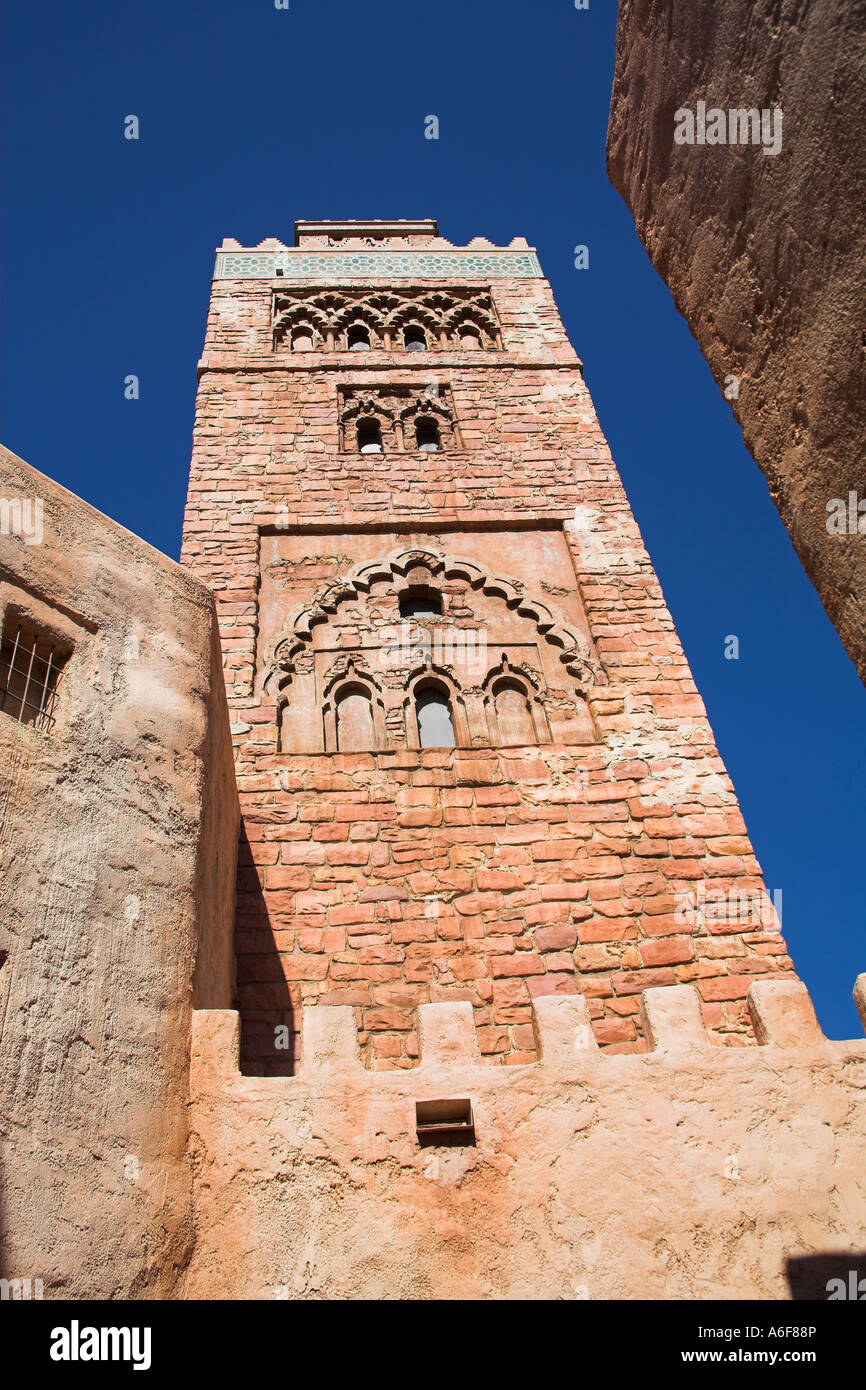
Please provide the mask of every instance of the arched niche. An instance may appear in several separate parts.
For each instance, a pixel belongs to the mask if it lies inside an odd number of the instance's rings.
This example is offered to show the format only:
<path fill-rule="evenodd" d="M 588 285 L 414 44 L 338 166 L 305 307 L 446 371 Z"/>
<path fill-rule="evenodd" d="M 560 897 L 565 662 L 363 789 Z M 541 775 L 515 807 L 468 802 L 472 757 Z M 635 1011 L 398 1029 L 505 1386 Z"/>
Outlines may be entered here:
<path fill-rule="evenodd" d="M 523 668 L 514 669 L 504 652 L 500 664 L 489 673 L 482 686 L 490 741 L 493 746 L 533 746 L 551 741 L 550 729 L 542 700 L 537 678 Z"/>
<path fill-rule="evenodd" d="M 377 751 L 386 747 L 384 707 L 380 692 L 372 680 L 356 671 L 353 663 L 349 663 L 344 675 L 333 678 L 326 689 L 322 714 L 325 751 L 346 753 Z"/>
<path fill-rule="evenodd" d="M 415 709 L 419 741 L 419 746 L 423 748 L 456 747 L 456 734 L 450 698 L 447 691 L 436 683 L 426 683 L 415 690 Z"/>
<path fill-rule="evenodd" d="M 336 742 L 338 751 L 343 752 L 367 751 L 376 746 L 376 740 L 372 700 L 368 690 L 357 684 L 349 684 L 340 691 L 335 701 Z"/>
<path fill-rule="evenodd" d="M 362 454 L 381 453 L 383 448 L 381 424 L 377 417 L 365 416 L 358 419 L 356 429 L 357 451 Z"/>
<path fill-rule="evenodd" d="M 461 747 L 470 746 L 469 729 L 463 698 L 455 682 L 434 667 L 428 667 L 410 677 L 407 695 L 404 701 L 407 746 L 411 749 Z"/>
<path fill-rule="evenodd" d="M 515 681 L 506 679 L 499 682 L 493 689 L 493 703 L 499 734 L 498 742 L 503 746 L 522 746 L 534 744 L 537 740 L 529 699 L 526 690 Z"/>

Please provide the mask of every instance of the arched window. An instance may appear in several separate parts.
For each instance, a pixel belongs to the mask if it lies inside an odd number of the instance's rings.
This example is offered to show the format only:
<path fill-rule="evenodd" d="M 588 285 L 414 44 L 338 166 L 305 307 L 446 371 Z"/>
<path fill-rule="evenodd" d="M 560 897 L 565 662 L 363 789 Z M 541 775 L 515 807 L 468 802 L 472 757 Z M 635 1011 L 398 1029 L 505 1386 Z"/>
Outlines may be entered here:
<path fill-rule="evenodd" d="M 342 752 L 367 751 L 376 748 L 376 742 L 373 712 L 369 695 L 364 687 L 357 684 L 346 686 L 338 698 L 336 711 L 337 731 L 337 748 Z"/>
<path fill-rule="evenodd" d="M 420 325 L 410 325 L 406 327 L 404 334 L 404 346 L 407 351 L 416 351 L 426 349 L 427 345 L 426 335 L 423 329 Z"/>
<path fill-rule="evenodd" d="M 424 748 L 456 747 L 456 742 L 451 707 L 447 693 L 441 686 L 428 684 L 416 689 L 415 699 L 419 741 L 419 747 Z"/>
<path fill-rule="evenodd" d="M 431 417 L 424 416 L 417 419 L 415 424 L 416 442 L 419 450 L 427 452 L 434 452 L 440 449 L 440 436 L 438 423 Z"/>
<path fill-rule="evenodd" d="M 355 324 L 348 329 L 347 336 L 347 343 L 350 351 L 370 350 L 370 337 L 369 330 L 365 324 Z"/>
<path fill-rule="evenodd" d="M 419 616 L 436 615 L 442 616 L 442 597 L 433 589 L 414 589 L 399 598 L 399 610 L 402 618 L 411 618 Z"/>
<path fill-rule="evenodd" d="M 357 439 L 359 452 L 363 454 L 378 453 L 382 452 L 381 424 L 377 418 L 368 418 L 359 419 L 357 426 Z"/>
<path fill-rule="evenodd" d="M 505 681 L 496 686 L 494 697 L 496 717 L 500 741 L 503 746 L 523 746 L 536 744 L 537 740 L 527 697 L 525 690 L 515 682 Z"/>
<path fill-rule="evenodd" d="M 310 351 L 314 349 L 314 341 L 313 330 L 307 325 L 300 325 L 293 330 L 291 337 L 291 347 L 293 351 Z"/>

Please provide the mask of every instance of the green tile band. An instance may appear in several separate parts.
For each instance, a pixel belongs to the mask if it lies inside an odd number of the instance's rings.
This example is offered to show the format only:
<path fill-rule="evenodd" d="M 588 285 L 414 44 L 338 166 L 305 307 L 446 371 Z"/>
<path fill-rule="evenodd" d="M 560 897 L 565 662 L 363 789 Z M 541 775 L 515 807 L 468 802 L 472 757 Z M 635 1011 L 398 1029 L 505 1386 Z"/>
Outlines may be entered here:
<path fill-rule="evenodd" d="M 326 283 L 338 277 L 403 278 L 463 278 L 474 279 L 509 278 L 540 278 L 542 273 L 536 254 L 528 251 L 474 252 L 391 252 L 331 252 L 315 253 L 288 250 L 279 252 L 217 252 L 214 279 L 273 279 L 280 273 L 287 280 L 319 280 Z"/>

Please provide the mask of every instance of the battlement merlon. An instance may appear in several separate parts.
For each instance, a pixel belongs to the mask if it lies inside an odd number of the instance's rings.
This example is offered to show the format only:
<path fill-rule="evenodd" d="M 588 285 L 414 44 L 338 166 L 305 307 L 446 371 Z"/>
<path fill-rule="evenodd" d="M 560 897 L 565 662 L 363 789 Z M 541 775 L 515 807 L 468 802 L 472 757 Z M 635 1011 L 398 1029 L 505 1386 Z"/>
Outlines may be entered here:
<path fill-rule="evenodd" d="M 468 1084 L 467 1073 L 472 1071 L 479 1082 L 511 1084 L 515 1076 L 538 1073 L 542 1088 L 544 1073 L 555 1070 L 565 1078 L 588 1067 L 627 1069 L 638 1087 L 641 1070 L 662 1060 L 673 1068 L 714 1069 L 730 1060 L 736 1068 L 771 1058 L 774 1066 L 785 1060 L 833 1063 L 852 1055 L 866 1059 L 866 1040 L 830 1042 L 821 1031 L 807 987 L 798 980 L 758 980 L 750 986 L 747 1001 L 759 1047 L 743 1049 L 714 1044 L 703 1022 L 698 991 L 691 984 L 648 989 L 641 994 L 641 1014 L 648 1052 L 624 1057 L 599 1050 L 583 995 L 540 996 L 531 1005 L 540 1061 L 513 1067 L 502 1067 L 482 1060 L 471 1004 L 464 1002 L 419 1005 L 420 1065 L 415 1068 L 370 1072 L 363 1066 L 354 1009 L 350 1006 L 311 1006 L 302 1012 L 302 1054 L 297 1075 L 289 1078 L 242 1077 L 239 1067 L 240 1025 L 235 1010 L 198 1010 L 192 1016 L 192 1091 L 203 1096 L 239 1086 L 260 1095 L 262 1088 L 287 1094 L 308 1084 L 338 1081 L 404 1087 L 416 1078 L 425 1082 L 433 1074 L 459 1072 L 462 1084 Z M 866 1030 L 866 972 L 857 978 L 853 996 Z"/>

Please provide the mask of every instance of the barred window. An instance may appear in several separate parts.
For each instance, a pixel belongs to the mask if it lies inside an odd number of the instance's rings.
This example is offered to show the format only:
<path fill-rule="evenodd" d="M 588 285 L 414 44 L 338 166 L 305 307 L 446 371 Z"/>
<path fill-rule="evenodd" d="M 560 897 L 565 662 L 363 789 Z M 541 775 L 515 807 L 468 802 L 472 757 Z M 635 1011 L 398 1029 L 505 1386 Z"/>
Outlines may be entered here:
<path fill-rule="evenodd" d="M 70 648 L 61 644 L 51 635 L 13 614 L 7 613 L 0 642 L 0 710 L 20 723 L 33 725 L 44 732 L 50 730 L 54 723 L 54 712 L 60 676 L 70 654 Z"/>

